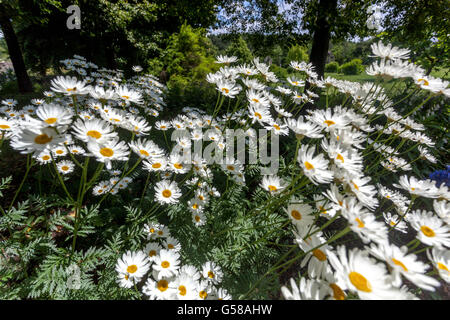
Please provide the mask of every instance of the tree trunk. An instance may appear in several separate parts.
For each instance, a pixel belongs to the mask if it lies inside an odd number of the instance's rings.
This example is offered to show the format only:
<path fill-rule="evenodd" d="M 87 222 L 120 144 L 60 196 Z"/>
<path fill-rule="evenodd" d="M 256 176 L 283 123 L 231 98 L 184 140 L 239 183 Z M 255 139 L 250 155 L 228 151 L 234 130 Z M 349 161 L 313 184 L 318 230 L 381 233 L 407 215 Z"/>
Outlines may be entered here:
<path fill-rule="evenodd" d="M 7 15 L 5 6 L 0 4 L 0 27 L 3 33 L 8 49 L 9 54 L 15 73 L 17 79 L 19 92 L 22 93 L 32 92 L 33 88 L 24 63 L 22 52 L 19 45 L 18 41 L 11 22 L 9 16 Z"/>
<path fill-rule="evenodd" d="M 337 5 L 337 0 L 319 0 L 316 22 L 315 31 L 314 31 L 312 47 L 309 59 L 311 63 L 315 66 L 315 70 L 320 78 L 324 78 L 324 71 L 328 52 L 331 33 L 331 29 L 330 18 L 336 13 Z"/>

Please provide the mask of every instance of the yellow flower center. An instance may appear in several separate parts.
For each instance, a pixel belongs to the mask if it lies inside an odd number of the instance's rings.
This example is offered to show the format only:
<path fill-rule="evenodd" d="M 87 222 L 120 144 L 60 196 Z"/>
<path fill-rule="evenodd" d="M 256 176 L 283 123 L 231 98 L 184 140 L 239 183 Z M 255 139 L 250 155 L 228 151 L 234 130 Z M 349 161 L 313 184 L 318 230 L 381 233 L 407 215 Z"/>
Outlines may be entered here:
<path fill-rule="evenodd" d="M 9 129 L 12 128 L 8 125 L 0 124 L 0 129 Z"/>
<path fill-rule="evenodd" d="M 257 118 L 262 119 L 262 115 L 260 113 L 256 112 L 254 114 Z"/>
<path fill-rule="evenodd" d="M 206 299 L 206 298 L 208 295 L 206 291 L 203 290 L 199 292 L 199 294 L 200 298 L 205 299 Z"/>
<path fill-rule="evenodd" d="M 100 149 L 99 153 L 105 157 L 112 157 L 114 155 L 114 151 L 110 148 L 105 147 L 105 148 Z"/>
<path fill-rule="evenodd" d="M 337 284 L 333 283 L 329 285 L 333 291 L 333 295 L 334 299 L 339 300 L 344 300 L 345 298 L 345 293 L 343 291 Z"/>
<path fill-rule="evenodd" d="M 216 276 L 215 275 L 212 271 L 208 271 L 208 277 L 212 279 Z"/>
<path fill-rule="evenodd" d="M 139 268 L 135 265 L 131 265 L 127 267 L 127 272 L 130 273 L 135 273 L 138 269 Z"/>
<path fill-rule="evenodd" d="M 226 88 L 223 88 L 221 89 L 223 93 L 224 91 L 227 95 L 228 94 L 230 90 Z"/>
<path fill-rule="evenodd" d="M 98 139 L 102 137 L 102 134 L 99 132 L 95 130 L 91 130 L 87 132 L 86 135 L 96 139 Z"/>
<path fill-rule="evenodd" d="M 161 265 L 163 268 L 167 268 L 170 267 L 170 263 L 167 261 L 163 261 L 161 264 Z"/>
<path fill-rule="evenodd" d="M 41 134 L 37 136 L 36 136 L 34 140 L 35 143 L 38 144 L 46 144 L 52 141 L 53 138 L 48 136 L 47 134 Z"/>
<path fill-rule="evenodd" d="M 281 129 L 279 125 L 275 124 L 273 126 L 276 130 L 280 130 Z"/>
<path fill-rule="evenodd" d="M 140 150 L 140 154 L 146 156 L 147 157 L 151 155 L 145 150 Z"/>
<path fill-rule="evenodd" d="M 404 264 L 400 261 L 396 259 L 392 258 L 392 260 L 394 264 L 399 266 L 402 267 L 405 272 L 409 271 L 408 270 Z"/>
<path fill-rule="evenodd" d="M 59 149 L 58 150 L 57 149 L 55 153 L 59 155 L 63 154 L 65 152 L 63 150 Z"/>
<path fill-rule="evenodd" d="M 68 171 L 69 170 L 69 166 L 64 165 L 64 166 L 61 167 L 61 170 L 64 171 Z"/>
<path fill-rule="evenodd" d="M 340 154 L 338 154 L 336 158 L 337 160 L 341 160 L 342 163 L 344 163 L 344 159 L 342 155 Z"/>
<path fill-rule="evenodd" d="M 167 248 L 168 246 L 168 249 L 174 249 L 174 245 L 172 244 L 168 244 Z"/>
<path fill-rule="evenodd" d="M 359 188 L 357 184 L 353 183 L 354 188 L 359 191 Z"/>
<path fill-rule="evenodd" d="M 302 216 L 299 211 L 295 210 L 292 210 L 291 212 L 291 216 L 296 220 L 301 220 L 302 218 Z"/>
<path fill-rule="evenodd" d="M 194 218 L 196 222 L 200 222 L 201 219 L 200 216 L 196 215 Z"/>
<path fill-rule="evenodd" d="M 268 187 L 269 191 L 273 192 L 277 190 L 277 187 L 272 185 L 269 185 Z"/>
<path fill-rule="evenodd" d="M 308 170 L 314 169 L 314 167 L 310 162 L 306 161 L 305 163 L 304 161 L 305 168 Z"/>
<path fill-rule="evenodd" d="M 234 166 L 230 165 L 228 165 L 227 168 L 228 170 L 233 171 L 235 170 Z"/>
<path fill-rule="evenodd" d="M 430 228 L 426 226 L 423 226 L 420 228 L 423 234 L 428 237 L 433 237 L 435 236 L 435 232 Z"/>
<path fill-rule="evenodd" d="M 179 163 L 175 163 L 174 166 L 176 169 L 182 169 L 183 167 L 183 165 Z"/>
<path fill-rule="evenodd" d="M 154 250 L 150 250 L 149 252 L 149 256 L 152 257 L 156 255 L 156 251 Z"/>
<path fill-rule="evenodd" d="M 449 270 L 446 265 L 443 264 L 439 262 L 438 264 L 437 262 L 437 265 L 438 269 L 447 271 L 448 273 L 449 271 Z"/>
<path fill-rule="evenodd" d="M 44 121 L 48 124 L 52 124 L 56 122 L 57 120 L 57 118 L 49 118 L 45 120 Z"/>
<path fill-rule="evenodd" d="M 360 291 L 366 292 L 370 292 L 372 291 L 372 287 L 369 281 L 362 275 L 356 272 L 350 272 L 349 277 L 351 283 Z"/>
<path fill-rule="evenodd" d="M 165 198 L 169 198 L 172 194 L 172 192 L 170 190 L 166 189 L 162 192 L 162 194 Z"/>
<path fill-rule="evenodd" d="M 423 85 L 428 86 L 429 84 L 429 82 L 425 79 L 421 78 L 417 80 L 420 84 L 421 81 L 423 84 Z"/>
<path fill-rule="evenodd" d="M 186 287 L 182 285 L 178 287 L 179 291 L 179 294 L 183 296 L 185 296 L 187 292 Z"/>
<path fill-rule="evenodd" d="M 259 103 L 259 100 L 255 98 L 254 98 L 251 100 L 257 103 Z"/>
<path fill-rule="evenodd" d="M 168 288 L 168 281 L 166 280 L 162 280 L 158 281 L 157 285 L 157 289 L 161 291 L 162 292 L 166 291 Z"/>
<path fill-rule="evenodd" d="M 127 100 L 131 98 L 130 97 L 125 95 L 124 95 L 121 97 Z"/>
<path fill-rule="evenodd" d="M 155 168 L 156 169 L 161 167 L 162 165 L 159 163 L 154 163 L 153 165 L 152 163 L 152 168 Z"/>
<path fill-rule="evenodd" d="M 316 249 L 312 252 L 315 258 L 316 257 L 319 261 L 323 261 L 327 260 L 327 256 L 326 255 L 323 251 L 319 249 Z"/>
<path fill-rule="evenodd" d="M 324 123 L 327 124 L 328 127 L 335 124 L 335 122 L 331 120 L 325 120 Z"/>
<path fill-rule="evenodd" d="M 41 159 L 45 161 L 49 160 L 51 157 L 47 155 L 44 155 Z"/>
<path fill-rule="evenodd" d="M 364 228 L 365 226 L 365 224 L 358 218 L 356 218 L 355 221 L 358 222 L 358 228 Z"/>

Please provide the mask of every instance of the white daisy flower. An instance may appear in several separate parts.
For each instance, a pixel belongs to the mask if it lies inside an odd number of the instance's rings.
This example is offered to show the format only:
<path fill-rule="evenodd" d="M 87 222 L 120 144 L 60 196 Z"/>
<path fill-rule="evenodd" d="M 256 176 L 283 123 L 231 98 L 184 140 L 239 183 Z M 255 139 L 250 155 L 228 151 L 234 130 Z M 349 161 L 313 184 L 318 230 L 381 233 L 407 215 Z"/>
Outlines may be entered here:
<path fill-rule="evenodd" d="M 175 299 L 177 292 L 173 287 L 168 287 L 175 278 L 161 278 L 156 281 L 149 277 L 146 282 L 142 289 L 143 293 L 148 296 L 150 300 L 171 300 Z"/>
<path fill-rule="evenodd" d="M 118 134 L 114 131 L 114 127 L 107 122 L 103 120 L 98 119 L 84 120 L 79 119 L 74 123 L 73 128 L 75 137 L 85 142 L 95 141 L 99 143 L 114 139 Z"/>
<path fill-rule="evenodd" d="M 51 81 L 51 90 L 62 93 L 66 95 L 82 95 L 89 94 L 91 87 L 86 85 L 85 81 L 78 81 L 76 77 L 72 77 L 68 76 L 64 77 L 63 76 L 59 76 Z"/>
<path fill-rule="evenodd" d="M 198 283 L 187 274 L 181 272 L 175 279 L 175 280 L 170 283 L 170 287 L 173 288 L 176 293 L 176 299 L 181 300 L 198 300 Z"/>
<path fill-rule="evenodd" d="M 57 163 L 56 164 L 57 167 L 59 172 L 63 174 L 68 174 L 74 171 L 75 164 L 71 161 L 67 160 L 64 160 Z"/>
<path fill-rule="evenodd" d="M 282 179 L 275 175 L 265 175 L 262 180 L 260 184 L 260 185 L 263 189 L 269 191 L 271 195 L 272 194 L 276 194 L 282 191 L 287 185 L 287 183 L 282 180 Z"/>
<path fill-rule="evenodd" d="M 112 169 L 112 160 L 124 161 L 128 160 L 129 154 L 130 152 L 125 142 L 121 140 L 120 142 L 118 138 L 113 140 L 103 142 L 105 143 L 88 142 L 87 147 L 90 152 L 95 156 L 97 161 L 105 163 L 107 169 Z"/>
<path fill-rule="evenodd" d="M 335 252 L 331 251 L 327 254 L 331 265 L 336 271 L 335 275 L 343 285 L 343 290 L 347 289 L 357 294 L 362 300 L 392 300 L 400 298 L 398 294 L 400 291 L 391 285 L 391 279 L 384 265 L 376 262 L 375 260 L 369 257 L 367 252 L 355 248 L 347 252 L 345 246 L 339 246 Z"/>
<path fill-rule="evenodd" d="M 162 250 L 162 248 L 158 243 L 154 242 L 149 242 L 146 246 L 144 250 L 147 254 L 148 259 L 153 263 L 155 260 L 155 259 L 159 254 L 160 250 Z"/>
<path fill-rule="evenodd" d="M 60 106 L 55 104 L 44 104 L 40 106 L 36 109 L 36 114 L 45 124 L 45 126 L 57 127 L 70 124 L 72 122 L 73 112 L 69 109 Z"/>
<path fill-rule="evenodd" d="M 162 249 L 159 253 L 154 259 L 153 270 L 157 272 L 157 278 L 160 279 L 170 277 L 176 275 L 179 268 L 180 260 L 179 262 L 180 257 L 179 253 L 173 250 Z"/>
<path fill-rule="evenodd" d="M 158 182 L 155 187 L 155 196 L 157 201 L 162 204 L 171 204 L 176 203 L 180 200 L 177 199 L 182 195 L 181 191 L 177 185 L 175 181 L 172 182 L 168 180 L 163 180 L 159 182 Z"/>
<path fill-rule="evenodd" d="M 444 223 L 441 219 L 437 217 L 431 212 L 416 210 L 411 212 L 408 218 L 408 221 L 413 228 L 417 231 L 417 238 L 423 243 L 427 245 L 434 246 L 440 249 L 444 247 L 450 247 L 450 230 L 448 225 Z"/>
<path fill-rule="evenodd" d="M 393 277 L 393 284 L 398 287 L 400 287 L 402 283 L 401 276 L 402 275 L 420 288 L 431 291 L 435 291 L 435 287 L 437 287 L 441 284 L 433 278 L 424 274 L 430 266 L 418 260 L 416 255 L 408 254 L 408 250 L 407 246 L 397 247 L 386 242 L 377 246 L 373 244 L 370 248 L 370 253 L 375 257 L 386 262 L 390 267 L 391 273 Z"/>
<path fill-rule="evenodd" d="M 450 250 L 441 250 L 437 248 L 432 248 L 431 251 L 427 249 L 427 255 L 429 260 L 433 263 L 433 267 L 438 271 L 439 275 L 442 279 L 448 283 L 450 283 Z"/>
<path fill-rule="evenodd" d="M 221 282 L 223 277 L 223 273 L 220 267 L 216 264 L 213 262 L 209 261 L 205 263 L 204 263 L 201 269 L 201 273 L 204 279 L 205 279 L 213 284 L 217 285 Z"/>
<path fill-rule="evenodd" d="M 318 154 L 320 155 L 314 157 L 315 147 L 310 147 L 306 145 L 302 145 L 299 150 L 297 159 L 300 164 L 300 166 L 303 170 L 304 174 L 315 184 L 322 183 L 328 183 L 332 181 L 333 177 L 333 171 L 328 170 L 328 166 L 329 162 L 325 159 L 323 154 Z"/>
<path fill-rule="evenodd" d="M 140 281 L 147 272 L 149 270 L 150 264 L 147 258 L 147 256 L 143 251 L 139 251 L 135 252 L 127 251 L 118 261 L 115 268 L 118 273 L 120 278 L 123 276 L 128 276 L 129 278 L 133 278 L 136 282 Z"/>
<path fill-rule="evenodd" d="M 323 300 L 328 292 L 327 287 L 317 280 L 313 279 L 307 279 L 304 277 L 302 277 L 299 282 L 298 286 L 293 278 L 290 279 L 291 290 L 286 286 L 281 286 L 281 292 L 285 300 Z"/>

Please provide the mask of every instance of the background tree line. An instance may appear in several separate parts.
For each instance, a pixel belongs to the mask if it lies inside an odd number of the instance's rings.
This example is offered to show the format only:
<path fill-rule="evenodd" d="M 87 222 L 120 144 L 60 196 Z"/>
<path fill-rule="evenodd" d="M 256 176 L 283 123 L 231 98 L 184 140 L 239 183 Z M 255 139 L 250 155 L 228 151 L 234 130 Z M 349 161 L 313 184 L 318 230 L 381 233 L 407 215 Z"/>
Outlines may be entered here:
<path fill-rule="evenodd" d="M 253 56 L 269 57 L 275 69 L 282 67 L 292 57 L 313 63 L 319 75 L 323 77 L 326 64 L 334 60 L 340 65 L 347 63 L 349 58 L 362 58 L 362 64 L 367 64 L 367 54 L 370 49 L 370 41 L 348 41 L 372 36 L 408 47 L 417 54 L 411 58 L 426 66 L 428 74 L 436 66 L 448 67 L 448 56 L 449 4 L 447 0 L 414 1 L 284 0 L 222 0 L 218 1 L 160 0 L 153 1 L 123 0 L 0 0 L 0 26 L 17 77 L 19 91 L 24 92 L 32 90 L 28 72 L 44 77 L 50 68 L 58 68 L 60 61 L 76 53 L 102 66 L 127 70 L 137 64 L 161 76 L 163 82 L 174 78 L 182 87 L 186 82 L 186 78 L 198 80 L 213 69 L 213 55 L 220 53 L 239 56 L 242 62 L 249 62 Z M 377 33 L 367 28 L 368 8 L 375 3 L 380 3 L 385 18 L 382 32 Z M 81 30 L 66 28 L 68 14 L 65 9 L 74 3 L 81 8 Z M 222 29 L 222 34 L 207 34 L 206 30 Z M 284 11 L 280 10 L 282 2 Z"/>

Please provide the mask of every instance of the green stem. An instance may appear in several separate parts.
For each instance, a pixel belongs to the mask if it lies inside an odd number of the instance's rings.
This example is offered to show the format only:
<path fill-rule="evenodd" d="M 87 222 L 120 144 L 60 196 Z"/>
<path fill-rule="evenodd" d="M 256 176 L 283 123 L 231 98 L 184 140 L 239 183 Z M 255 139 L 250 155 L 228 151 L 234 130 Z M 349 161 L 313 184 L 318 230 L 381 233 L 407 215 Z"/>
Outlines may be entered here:
<path fill-rule="evenodd" d="M 19 187 L 16 192 L 12 200 L 8 209 L 8 211 L 10 211 L 23 186 L 25 181 L 26 181 L 28 174 L 31 168 L 34 164 L 33 162 L 34 162 L 32 158 L 31 159 L 31 154 L 28 154 L 27 158 L 26 171 L 24 176 Z"/>

